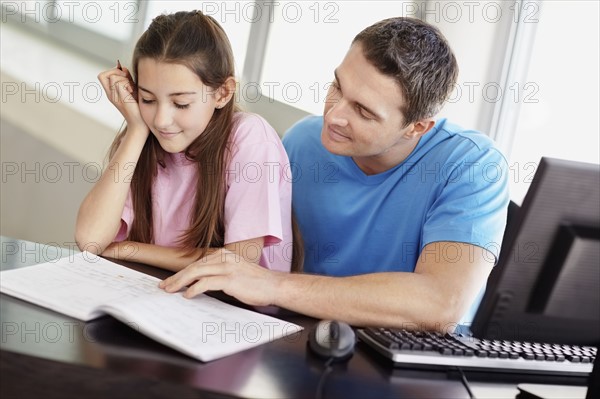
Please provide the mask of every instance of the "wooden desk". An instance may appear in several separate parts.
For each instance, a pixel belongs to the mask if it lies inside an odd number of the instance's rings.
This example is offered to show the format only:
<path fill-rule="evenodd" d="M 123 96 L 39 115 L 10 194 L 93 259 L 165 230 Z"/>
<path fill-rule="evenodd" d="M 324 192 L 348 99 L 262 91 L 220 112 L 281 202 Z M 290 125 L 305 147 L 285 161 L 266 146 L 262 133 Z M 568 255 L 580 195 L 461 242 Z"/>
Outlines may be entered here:
<path fill-rule="evenodd" d="M 274 307 L 254 309 L 303 326 L 305 330 L 300 334 L 288 337 L 215 361 L 204 363 L 192 359 L 152 340 L 110 317 L 104 317 L 85 323 L 5 295 L 0 296 L 0 318 L 2 329 L 0 348 L 0 393 L 2 397 L 62 398 L 66 397 L 105 398 L 133 397 L 154 398 L 221 398 L 225 397 L 278 398 L 314 398 L 324 368 L 323 362 L 306 350 L 307 333 L 317 320 Z M 449 377 L 443 372 L 430 372 L 407 370 L 394 370 L 358 342 L 356 352 L 349 362 L 335 366 L 324 384 L 323 398 L 376 398 L 399 397 L 422 398 L 468 398 L 467 392 L 458 379 Z M 1 238 L 1 271 L 54 260 L 68 255 L 68 250 L 7 238 Z M 514 384 L 492 384 L 477 382 L 472 385 L 478 397 L 513 398 L 517 391 Z M 133 264 L 124 265 L 163 278 L 170 273 L 151 267 Z"/>

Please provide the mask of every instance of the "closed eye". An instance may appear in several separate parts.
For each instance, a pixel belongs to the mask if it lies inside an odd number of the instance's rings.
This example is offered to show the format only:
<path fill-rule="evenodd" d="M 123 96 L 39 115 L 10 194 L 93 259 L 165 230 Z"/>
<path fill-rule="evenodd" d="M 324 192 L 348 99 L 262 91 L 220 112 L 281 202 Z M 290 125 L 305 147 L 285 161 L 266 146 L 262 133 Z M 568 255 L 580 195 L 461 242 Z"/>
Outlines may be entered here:
<path fill-rule="evenodd" d="M 372 114 L 371 114 L 367 111 L 361 106 L 357 104 L 356 107 L 360 117 L 366 120 L 374 120 L 374 118 Z"/>

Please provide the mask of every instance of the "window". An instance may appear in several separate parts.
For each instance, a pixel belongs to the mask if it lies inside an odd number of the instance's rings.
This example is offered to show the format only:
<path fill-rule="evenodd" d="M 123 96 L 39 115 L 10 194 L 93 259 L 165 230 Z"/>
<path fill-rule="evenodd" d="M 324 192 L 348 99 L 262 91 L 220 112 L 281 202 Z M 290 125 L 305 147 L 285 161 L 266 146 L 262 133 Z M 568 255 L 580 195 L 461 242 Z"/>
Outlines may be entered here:
<path fill-rule="evenodd" d="M 354 37 L 359 31 L 377 21 L 387 18 L 406 14 L 409 1 L 294 1 L 281 3 L 274 11 L 274 21 L 269 32 L 264 65 L 260 87 L 262 94 L 280 101 L 316 114 L 322 113 L 326 93 L 333 76 L 334 69 L 340 64 Z"/>
<path fill-rule="evenodd" d="M 76 26 L 89 30 L 103 36 L 122 42 L 129 40 L 132 34 L 134 24 L 139 21 L 138 3 L 134 1 L 100 1 L 78 0 L 77 2 L 70 0 L 58 0 L 53 7 L 49 7 L 48 10 L 52 10 L 53 17 L 56 21 L 61 20 L 70 22 Z M 42 15 L 49 13 L 42 11 Z M 53 18 L 48 16 L 45 18 Z"/>
<path fill-rule="evenodd" d="M 510 155 L 511 181 L 511 195 L 516 202 L 521 202 L 528 188 L 540 158 L 546 156 L 595 163 L 600 163 L 599 88 L 599 29 L 598 25 L 599 3 L 590 1 L 543 1 L 526 81 L 522 91 L 512 93 L 521 97 L 513 100 L 520 102 L 520 115 Z"/>
<path fill-rule="evenodd" d="M 31 27 L 32 26 L 46 26 L 53 15 L 52 4 L 55 0 L 30 0 L 18 1 L 0 0 L 0 4 L 2 7 L 2 24 L 11 21 L 19 22 L 24 24 L 27 20 Z"/>
<path fill-rule="evenodd" d="M 113 65 L 117 59 L 130 61 L 137 38 L 149 25 L 153 18 L 159 14 L 198 9 L 211 16 L 219 22 L 229 36 L 237 63 L 236 68 L 239 75 L 244 62 L 250 29 L 250 22 L 254 20 L 256 8 L 253 1 L 217 2 L 182 1 L 164 1 L 115 0 L 101 1 L 80 0 L 76 1 L 66 0 L 12 1 L 2 0 L 2 23 L 6 22 L 38 31 L 51 38 L 69 45 L 109 65 Z"/>
<path fill-rule="evenodd" d="M 0 2 L 2 7 L 2 22 L 40 32 L 43 36 L 66 44 L 91 57 L 108 65 L 114 65 L 117 58 L 125 59 L 130 57 L 130 44 L 137 33 L 144 14 L 144 2 L 116 0 L 110 1 L 91 1 L 83 0 L 79 1 L 57 0 L 27 1 L 10 1 L 4 0 Z"/>
<path fill-rule="evenodd" d="M 261 113 L 274 125 L 285 119 L 278 130 L 282 133 L 292 120 L 298 120 L 300 110 L 320 115 L 333 72 L 342 60 L 354 36 L 362 29 L 376 21 L 393 16 L 405 16 L 421 18 L 439 27 L 456 53 L 460 66 L 458 89 L 440 115 L 449 117 L 453 122 L 488 133 L 501 142 L 510 137 L 501 147 L 509 155 L 515 169 L 515 180 L 524 181 L 521 175 L 529 171 L 529 162 L 537 162 L 541 154 L 598 162 L 598 132 L 598 3 L 586 1 L 561 1 L 543 2 L 535 0 L 456 2 L 432 1 L 144 1 L 137 0 L 79 1 L 58 0 L 19 1 L 0 0 L 2 7 L 2 21 L 41 33 L 45 36 L 68 44 L 112 66 L 118 57 L 127 65 L 137 38 L 158 14 L 197 9 L 216 19 L 226 31 L 233 47 L 237 76 L 241 83 L 259 88 L 258 101 L 255 90 L 242 86 L 238 94 L 242 101 L 249 103 L 248 109 Z M 531 47 L 515 51 L 511 50 L 515 20 L 534 22 L 537 39 L 531 41 Z M 532 58 L 529 73 L 516 80 L 502 80 L 505 54 L 525 64 Z M 513 103 L 510 115 L 503 113 L 498 97 Z M 498 121 L 512 120 L 510 127 L 498 128 Z M 570 140 L 561 140 L 565 131 L 570 131 Z M 563 71 L 578 71 L 565 79 Z M 596 136 L 590 138 L 580 137 L 587 132 Z"/>

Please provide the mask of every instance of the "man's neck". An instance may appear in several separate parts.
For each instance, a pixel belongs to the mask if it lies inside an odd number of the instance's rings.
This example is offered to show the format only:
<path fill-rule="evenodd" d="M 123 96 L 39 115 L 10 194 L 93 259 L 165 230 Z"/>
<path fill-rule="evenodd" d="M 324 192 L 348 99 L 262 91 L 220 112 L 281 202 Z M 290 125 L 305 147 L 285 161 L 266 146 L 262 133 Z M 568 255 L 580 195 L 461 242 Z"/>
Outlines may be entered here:
<path fill-rule="evenodd" d="M 385 153 L 369 157 L 352 157 L 353 160 L 360 169 L 367 175 L 373 175 L 382 173 L 395 167 L 405 161 L 410 155 L 419 143 L 420 139 L 418 139 L 410 142 L 410 145 L 398 146 L 392 148 Z"/>

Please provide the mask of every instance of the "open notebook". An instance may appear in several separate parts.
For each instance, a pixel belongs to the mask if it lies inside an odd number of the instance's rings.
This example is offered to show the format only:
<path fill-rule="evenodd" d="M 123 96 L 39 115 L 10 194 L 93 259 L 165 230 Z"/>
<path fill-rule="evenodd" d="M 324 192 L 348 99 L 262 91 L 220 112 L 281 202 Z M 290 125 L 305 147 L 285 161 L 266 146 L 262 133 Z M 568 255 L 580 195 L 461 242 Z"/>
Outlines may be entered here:
<path fill-rule="evenodd" d="M 0 292 L 4 293 L 83 321 L 89 321 L 107 314 L 112 316 L 153 339 L 201 361 L 209 361 L 241 351 L 300 331 L 302 327 L 288 322 L 230 305 L 205 295 L 189 299 L 184 298 L 181 293 L 169 294 L 158 288 L 159 279 L 127 268 L 87 252 L 83 252 L 56 261 L 17 269 L 0 272 Z"/>

